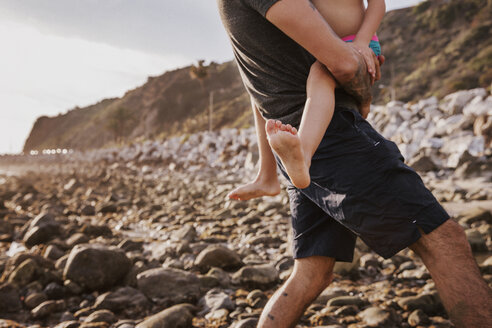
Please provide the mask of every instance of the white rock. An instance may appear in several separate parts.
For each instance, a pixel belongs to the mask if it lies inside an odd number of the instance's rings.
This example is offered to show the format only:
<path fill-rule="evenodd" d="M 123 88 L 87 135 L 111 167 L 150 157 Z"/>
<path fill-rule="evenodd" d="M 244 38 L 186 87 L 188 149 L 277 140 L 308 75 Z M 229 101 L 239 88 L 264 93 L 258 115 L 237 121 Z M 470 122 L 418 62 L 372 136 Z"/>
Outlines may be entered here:
<path fill-rule="evenodd" d="M 415 129 L 427 129 L 430 124 L 430 121 L 425 119 L 422 119 L 416 122 L 417 123 L 412 124 L 412 128 Z"/>
<path fill-rule="evenodd" d="M 440 138 L 423 138 L 420 144 L 421 149 L 422 148 L 433 148 L 438 149 L 444 146 L 444 140 Z"/>
<path fill-rule="evenodd" d="M 487 91 L 481 87 L 477 89 L 467 90 L 463 90 L 447 95 L 440 104 L 440 108 L 446 113 L 450 115 L 458 114 L 462 113 L 464 107 L 475 97 L 480 96 L 482 100 L 487 95 Z"/>
<path fill-rule="evenodd" d="M 412 140 L 416 143 L 420 143 L 424 137 L 426 133 L 425 130 L 421 129 L 412 129 L 413 133 Z"/>
<path fill-rule="evenodd" d="M 447 154 L 461 154 L 467 150 L 472 156 L 481 156 L 485 149 L 485 141 L 483 136 L 474 136 L 473 132 L 467 131 L 463 131 L 445 139 L 445 145 L 441 148 L 441 152 Z"/>
<path fill-rule="evenodd" d="M 474 117 L 485 115 L 492 116 L 492 96 L 487 97 L 484 101 L 480 96 L 476 96 L 468 105 L 467 104 L 463 110 L 463 114 L 470 116 L 476 116 Z"/>
<path fill-rule="evenodd" d="M 399 148 L 401 153 L 405 160 L 407 162 L 411 159 L 418 153 L 419 149 L 420 148 L 418 143 L 414 142 L 415 143 L 407 144 L 399 144 L 398 147 Z"/>
<path fill-rule="evenodd" d="M 428 107 L 433 107 L 431 108 L 437 107 L 437 106 L 439 102 L 437 98 L 438 97 L 433 96 L 432 97 L 425 99 L 423 99 L 418 102 L 418 106 L 421 110 Z"/>
<path fill-rule="evenodd" d="M 437 105 L 430 107 L 426 107 L 423 112 L 424 117 L 429 121 L 432 121 L 436 122 L 443 117 L 443 113 L 438 109 Z"/>
<path fill-rule="evenodd" d="M 389 139 L 393 136 L 394 136 L 398 128 L 398 125 L 394 124 L 387 124 L 382 133 L 384 137 L 388 138 Z"/>

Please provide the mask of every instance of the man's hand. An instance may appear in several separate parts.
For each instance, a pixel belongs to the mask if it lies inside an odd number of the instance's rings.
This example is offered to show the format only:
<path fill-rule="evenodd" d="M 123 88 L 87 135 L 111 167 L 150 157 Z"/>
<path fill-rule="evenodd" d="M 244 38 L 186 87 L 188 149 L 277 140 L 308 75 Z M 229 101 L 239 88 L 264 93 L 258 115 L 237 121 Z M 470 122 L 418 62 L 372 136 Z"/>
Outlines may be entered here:
<path fill-rule="evenodd" d="M 362 56 L 363 57 L 368 68 L 368 72 L 371 76 L 373 81 L 374 81 L 376 76 L 375 63 L 373 57 L 374 54 L 371 48 L 370 49 L 367 45 L 356 43 L 358 42 L 351 42 L 347 44 L 355 48 Z"/>
<path fill-rule="evenodd" d="M 372 62 L 374 65 L 374 76 L 370 75 L 368 72 L 366 61 L 363 55 L 357 51 L 355 47 L 351 47 L 352 50 L 358 58 L 358 66 L 353 75 L 349 76 L 344 76 L 343 79 L 337 79 L 340 86 L 348 93 L 353 96 L 359 103 L 359 110 L 362 117 L 366 118 L 369 113 L 372 99 L 371 88 L 375 81 L 379 80 L 381 76 L 380 68 L 380 64 L 384 63 L 384 57 L 380 56 L 380 61 L 371 50 Z"/>

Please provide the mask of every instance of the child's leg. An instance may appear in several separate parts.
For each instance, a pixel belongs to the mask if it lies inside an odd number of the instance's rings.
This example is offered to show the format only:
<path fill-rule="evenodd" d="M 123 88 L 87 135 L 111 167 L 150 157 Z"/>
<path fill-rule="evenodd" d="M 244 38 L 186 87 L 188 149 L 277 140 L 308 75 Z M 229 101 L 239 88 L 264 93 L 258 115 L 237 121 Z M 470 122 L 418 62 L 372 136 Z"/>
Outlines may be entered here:
<path fill-rule="evenodd" d="M 278 181 L 276 162 L 267 139 L 265 128 L 265 121 L 252 101 L 252 105 L 254 113 L 255 124 L 259 151 L 259 171 L 254 181 L 245 185 L 238 187 L 227 195 L 230 199 L 245 200 L 265 196 L 272 196 L 277 195 L 280 191 L 280 185 Z"/>
<path fill-rule="evenodd" d="M 306 188 L 310 183 L 309 168 L 311 163 L 311 159 L 319 144 L 332 118 L 334 109 L 334 91 L 336 83 L 327 69 L 320 62 L 316 62 L 312 65 L 307 82 L 307 98 L 299 130 L 299 133 L 289 125 L 280 124 L 278 121 L 271 120 L 267 121 L 267 132 L 270 145 L 280 158 L 293 184 L 299 188 Z"/>
<path fill-rule="evenodd" d="M 310 166 L 312 156 L 318 147 L 328 126 L 331 121 L 333 115 L 335 103 L 334 91 L 336 86 L 336 81 L 324 65 L 317 61 L 311 67 L 306 86 L 307 98 L 299 129 L 299 136 L 307 165 Z"/>

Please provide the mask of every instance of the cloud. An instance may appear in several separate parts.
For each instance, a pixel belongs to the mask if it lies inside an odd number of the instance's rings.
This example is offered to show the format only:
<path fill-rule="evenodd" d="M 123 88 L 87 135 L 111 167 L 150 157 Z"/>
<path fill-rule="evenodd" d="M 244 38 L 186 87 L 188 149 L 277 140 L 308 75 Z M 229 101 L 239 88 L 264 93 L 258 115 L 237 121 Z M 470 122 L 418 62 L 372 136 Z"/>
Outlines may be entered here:
<path fill-rule="evenodd" d="M 64 0 L 54 0 L 46 1 L 28 0 L 20 1 L 0 0 L 0 18 L 17 20 L 35 26 L 44 33 L 78 38 L 105 43 L 118 47 L 131 49 L 158 54 L 167 54 L 171 53 L 199 58 L 224 60 L 232 58 L 230 47 L 220 22 L 216 7 L 215 0 L 182 0 L 178 1 L 162 0 L 107 0 L 103 1 L 93 0 L 76 1 Z"/>

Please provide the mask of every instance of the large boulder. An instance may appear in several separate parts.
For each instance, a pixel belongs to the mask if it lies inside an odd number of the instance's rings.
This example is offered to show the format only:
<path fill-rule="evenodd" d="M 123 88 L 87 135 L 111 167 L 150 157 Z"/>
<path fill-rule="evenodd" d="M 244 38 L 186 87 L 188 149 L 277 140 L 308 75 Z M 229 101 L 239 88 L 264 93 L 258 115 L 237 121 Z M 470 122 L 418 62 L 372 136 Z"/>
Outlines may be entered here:
<path fill-rule="evenodd" d="M 175 304 L 185 302 L 194 302 L 201 296 L 200 281 L 196 275 L 182 270 L 171 268 L 154 268 L 142 272 L 137 275 L 137 283 L 138 289 L 144 293 L 147 297 L 156 302 L 162 304 Z"/>
<path fill-rule="evenodd" d="M 124 251 L 116 247 L 97 244 L 79 244 L 74 247 L 70 253 L 65 266 L 63 274 L 63 279 L 69 279 L 90 290 L 96 290 L 108 288 L 116 284 L 122 280 L 132 267 L 132 261 L 126 256 Z"/>

